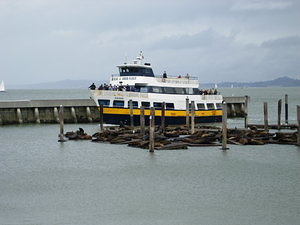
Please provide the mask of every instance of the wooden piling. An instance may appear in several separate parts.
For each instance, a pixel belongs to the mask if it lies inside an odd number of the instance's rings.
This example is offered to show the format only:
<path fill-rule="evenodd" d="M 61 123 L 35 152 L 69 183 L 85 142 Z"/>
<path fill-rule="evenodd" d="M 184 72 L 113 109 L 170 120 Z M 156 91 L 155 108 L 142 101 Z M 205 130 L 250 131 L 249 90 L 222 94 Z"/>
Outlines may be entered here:
<path fill-rule="evenodd" d="M 100 111 L 99 109 L 100 113 L 100 132 L 103 132 L 104 131 L 103 120 L 103 106 L 104 105 L 100 104 Z"/>
<path fill-rule="evenodd" d="M 227 146 L 227 105 L 225 101 L 224 100 L 222 107 L 222 150 L 226 150 L 228 149 Z"/>
<path fill-rule="evenodd" d="M 246 95 L 245 97 L 244 112 L 245 113 L 244 116 L 245 114 L 244 119 L 244 128 L 248 128 L 248 104 L 249 96 Z"/>
<path fill-rule="evenodd" d="M 187 129 L 189 126 L 189 100 L 190 99 L 186 98 L 186 123 Z"/>
<path fill-rule="evenodd" d="M 65 141 L 64 136 L 64 109 L 63 105 L 60 105 L 59 114 L 60 129 L 59 140 L 57 141 L 62 142 L 64 142 Z"/>
<path fill-rule="evenodd" d="M 34 109 L 34 113 L 36 121 L 36 123 L 40 124 L 40 121 L 39 110 L 36 106 Z"/>
<path fill-rule="evenodd" d="M 288 124 L 288 96 L 289 95 L 285 94 L 285 123 Z"/>
<path fill-rule="evenodd" d="M 154 152 L 154 140 L 155 124 L 155 112 L 154 107 L 151 107 L 150 110 L 150 120 L 149 137 L 149 152 Z"/>
<path fill-rule="evenodd" d="M 191 101 L 191 134 L 194 134 L 195 132 L 195 102 L 193 101 Z"/>
<path fill-rule="evenodd" d="M 166 103 L 164 102 L 162 103 L 161 114 L 161 129 L 162 133 L 165 133 L 165 117 Z"/>
<path fill-rule="evenodd" d="M 264 130 L 267 131 L 268 131 L 268 103 L 266 102 L 264 102 Z"/>
<path fill-rule="evenodd" d="M 145 117 L 144 106 L 141 106 L 140 111 L 140 122 L 141 136 L 144 137 L 145 135 Z"/>
<path fill-rule="evenodd" d="M 86 112 L 89 123 L 90 122 L 94 121 L 93 120 L 91 115 L 91 111 L 89 106 L 86 107 Z"/>
<path fill-rule="evenodd" d="M 297 136 L 297 145 L 300 146 L 300 105 L 297 105 L 297 119 L 298 123 Z"/>
<path fill-rule="evenodd" d="M 19 124 L 22 124 L 23 122 L 22 113 L 20 108 L 17 108 L 17 115 Z"/>
<path fill-rule="evenodd" d="M 60 123 L 58 110 L 57 107 L 54 107 L 53 109 L 54 117 L 57 123 Z"/>
<path fill-rule="evenodd" d="M 134 124 L 133 109 L 133 103 L 131 99 L 129 101 L 130 117 L 130 126 L 133 130 Z"/>
<path fill-rule="evenodd" d="M 278 102 L 278 124 L 277 122 L 278 126 L 278 130 L 282 129 L 281 128 L 281 113 L 282 105 L 282 101 L 281 98 Z"/>
<path fill-rule="evenodd" d="M 74 123 L 77 123 L 77 119 L 76 112 L 74 107 L 71 107 L 71 114 L 74 120 Z"/>

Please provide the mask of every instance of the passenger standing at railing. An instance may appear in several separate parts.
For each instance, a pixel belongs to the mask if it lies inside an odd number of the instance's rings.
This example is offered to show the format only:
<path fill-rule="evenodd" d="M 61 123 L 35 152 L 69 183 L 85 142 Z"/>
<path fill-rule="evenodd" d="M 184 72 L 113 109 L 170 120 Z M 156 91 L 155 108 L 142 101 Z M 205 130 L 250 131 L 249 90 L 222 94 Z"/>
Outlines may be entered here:
<path fill-rule="evenodd" d="M 96 89 L 96 85 L 93 83 L 92 83 L 89 88 L 89 89 L 94 90 Z"/>
<path fill-rule="evenodd" d="M 185 78 L 189 79 L 190 77 L 188 73 L 187 73 L 185 77 Z"/>
<path fill-rule="evenodd" d="M 164 71 L 163 76 L 163 78 L 167 78 L 167 75 L 166 71 Z"/>

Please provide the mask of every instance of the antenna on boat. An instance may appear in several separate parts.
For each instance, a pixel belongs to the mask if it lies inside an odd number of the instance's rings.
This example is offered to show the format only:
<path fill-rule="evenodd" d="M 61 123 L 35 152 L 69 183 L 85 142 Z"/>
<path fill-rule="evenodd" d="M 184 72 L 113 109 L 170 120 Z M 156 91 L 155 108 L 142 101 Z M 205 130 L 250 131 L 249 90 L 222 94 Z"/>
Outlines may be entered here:
<path fill-rule="evenodd" d="M 142 51 L 140 51 L 139 57 L 138 55 L 134 61 L 134 64 L 138 64 L 142 65 L 143 63 L 142 62 L 144 58 L 143 53 L 142 55 Z"/>

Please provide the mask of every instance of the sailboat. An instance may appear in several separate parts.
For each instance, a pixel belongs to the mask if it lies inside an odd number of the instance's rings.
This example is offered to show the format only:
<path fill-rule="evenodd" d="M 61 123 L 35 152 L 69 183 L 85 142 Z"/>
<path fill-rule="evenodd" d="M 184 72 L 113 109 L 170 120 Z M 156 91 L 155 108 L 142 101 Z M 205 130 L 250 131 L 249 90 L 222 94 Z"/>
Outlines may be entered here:
<path fill-rule="evenodd" d="M 5 90 L 4 81 L 2 80 L 0 84 L 0 92 L 5 92 Z"/>

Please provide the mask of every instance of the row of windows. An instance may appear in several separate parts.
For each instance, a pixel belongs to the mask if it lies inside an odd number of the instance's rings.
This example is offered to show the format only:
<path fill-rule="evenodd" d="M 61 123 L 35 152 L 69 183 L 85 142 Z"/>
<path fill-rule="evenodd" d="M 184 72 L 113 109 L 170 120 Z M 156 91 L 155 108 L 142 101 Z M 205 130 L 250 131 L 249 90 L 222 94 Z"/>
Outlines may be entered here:
<path fill-rule="evenodd" d="M 198 110 L 206 110 L 205 104 L 207 106 L 207 110 L 223 109 L 222 108 L 222 104 L 220 103 L 215 103 L 217 104 L 211 103 L 206 103 L 208 104 L 202 103 L 197 103 L 196 105 Z M 121 100 L 114 100 L 113 103 L 113 107 L 118 107 L 123 108 L 125 104 L 125 102 Z M 108 106 L 110 106 L 110 100 L 105 99 L 101 99 L 99 100 L 98 101 L 99 105 Z M 160 102 L 153 102 L 153 107 L 156 109 L 161 109 L 162 107 L 162 103 Z M 174 103 L 166 103 L 166 109 L 169 110 L 174 109 Z M 143 102 L 142 100 L 141 105 L 142 107 L 143 105 L 146 109 L 149 108 L 150 108 L 150 102 Z M 133 108 L 139 108 L 139 106 L 138 101 L 132 101 Z M 128 101 L 128 108 L 130 104 L 130 101 Z M 190 107 L 191 109 L 191 105 L 190 103 Z"/>
<path fill-rule="evenodd" d="M 135 87 L 135 88 L 137 92 L 148 93 L 156 93 L 173 94 L 181 94 L 198 95 L 200 92 L 198 88 L 183 88 L 165 87 L 147 86 L 143 87 Z"/>
<path fill-rule="evenodd" d="M 120 76 L 154 76 L 153 72 L 151 68 L 147 68 L 133 67 L 121 67 L 120 69 L 119 67 Z"/>

